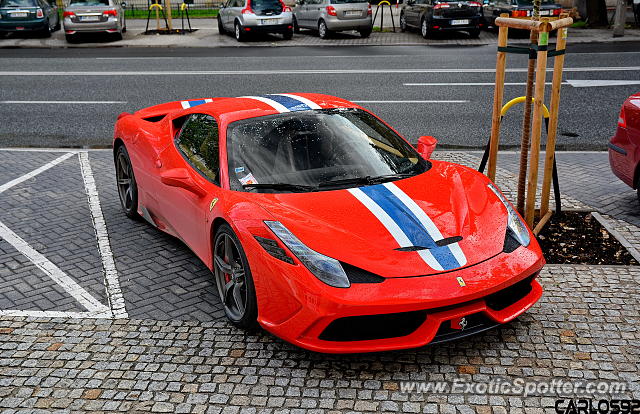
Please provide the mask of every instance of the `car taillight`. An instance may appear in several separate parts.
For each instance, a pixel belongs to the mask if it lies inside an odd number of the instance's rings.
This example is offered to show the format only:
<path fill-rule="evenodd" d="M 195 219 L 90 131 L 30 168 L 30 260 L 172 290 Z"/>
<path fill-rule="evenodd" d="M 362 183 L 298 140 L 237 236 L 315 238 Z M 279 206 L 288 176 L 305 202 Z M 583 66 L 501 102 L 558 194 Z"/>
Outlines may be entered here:
<path fill-rule="evenodd" d="M 107 10 L 103 11 L 103 15 L 108 16 L 117 16 L 117 10 L 113 9 L 109 9 L 111 10 Z"/>
<path fill-rule="evenodd" d="M 71 11 L 64 11 L 63 13 L 63 17 L 75 17 L 75 13 Z"/>
<path fill-rule="evenodd" d="M 626 118 L 625 114 L 624 107 L 622 107 L 620 112 L 618 122 L 618 127 L 625 128 L 626 128 Z"/>
<path fill-rule="evenodd" d="M 241 13 L 244 14 L 253 14 L 253 10 L 249 7 L 251 6 L 247 6 L 246 8 L 242 9 Z"/>
<path fill-rule="evenodd" d="M 449 8 L 450 6 L 449 4 L 443 3 L 439 3 L 434 6 L 434 9 L 436 9 Z"/>
<path fill-rule="evenodd" d="M 372 9 L 371 4 L 368 4 L 367 15 L 370 16 L 372 15 Z"/>
<path fill-rule="evenodd" d="M 38 18 L 43 18 L 44 16 L 43 10 L 39 8 L 38 8 L 36 12 L 37 19 Z"/>
<path fill-rule="evenodd" d="M 469 2 L 469 5 L 473 7 L 482 7 L 482 4 L 478 2 L 472 1 L 473 2 Z"/>
<path fill-rule="evenodd" d="M 327 6 L 326 9 L 328 15 L 331 16 L 337 16 L 337 14 L 336 9 L 332 6 Z"/>
<path fill-rule="evenodd" d="M 559 9 L 554 9 L 553 11 L 553 15 L 555 16 L 559 16 L 561 14 L 562 10 L 561 8 Z"/>
<path fill-rule="evenodd" d="M 527 17 L 527 11 L 523 10 L 513 10 L 515 11 L 511 11 L 511 16 L 514 17 Z"/>

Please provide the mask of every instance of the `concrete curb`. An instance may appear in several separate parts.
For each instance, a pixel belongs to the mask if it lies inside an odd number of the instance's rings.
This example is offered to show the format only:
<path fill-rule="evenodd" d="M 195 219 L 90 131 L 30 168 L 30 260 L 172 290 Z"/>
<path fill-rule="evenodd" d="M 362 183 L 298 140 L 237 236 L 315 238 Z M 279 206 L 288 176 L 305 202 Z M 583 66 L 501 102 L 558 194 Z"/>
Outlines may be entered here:
<path fill-rule="evenodd" d="M 635 248 L 632 245 L 624 236 L 615 229 L 613 225 L 598 212 L 593 211 L 591 214 L 608 232 L 622 244 L 636 261 L 640 264 L 640 252 Z"/>

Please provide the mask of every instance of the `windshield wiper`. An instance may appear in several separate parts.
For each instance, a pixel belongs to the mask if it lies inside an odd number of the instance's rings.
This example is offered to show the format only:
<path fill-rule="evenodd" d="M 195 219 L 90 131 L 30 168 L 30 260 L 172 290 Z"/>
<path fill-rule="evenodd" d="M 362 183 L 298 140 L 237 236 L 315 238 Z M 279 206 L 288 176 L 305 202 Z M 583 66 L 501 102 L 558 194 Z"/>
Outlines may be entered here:
<path fill-rule="evenodd" d="M 287 190 L 306 191 L 310 191 L 317 190 L 317 187 L 308 185 L 304 185 L 288 183 L 256 183 L 252 184 L 244 184 L 242 187 L 245 189 L 249 188 L 264 189 Z"/>
<path fill-rule="evenodd" d="M 336 186 L 352 184 L 363 184 L 370 185 L 377 184 L 401 178 L 407 178 L 413 176 L 417 174 L 411 173 L 395 173 L 397 174 L 392 174 L 376 176 L 370 176 L 358 177 L 334 180 L 322 182 L 317 186 L 321 187 Z"/>

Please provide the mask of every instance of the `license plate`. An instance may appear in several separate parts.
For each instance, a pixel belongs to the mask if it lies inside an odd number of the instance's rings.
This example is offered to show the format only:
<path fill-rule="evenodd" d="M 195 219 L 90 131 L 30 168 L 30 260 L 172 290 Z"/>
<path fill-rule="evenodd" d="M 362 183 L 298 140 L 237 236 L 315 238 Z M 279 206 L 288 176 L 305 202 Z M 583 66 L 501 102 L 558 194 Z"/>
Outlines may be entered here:
<path fill-rule="evenodd" d="M 541 16 L 546 16 L 551 15 L 551 11 L 549 10 L 541 10 L 540 13 Z"/>
<path fill-rule="evenodd" d="M 80 19 L 82 21 L 99 21 L 100 19 L 100 17 L 98 16 L 81 16 Z"/>
<path fill-rule="evenodd" d="M 27 17 L 28 13 L 26 12 L 14 12 L 10 14 L 12 18 L 13 17 L 16 18 Z"/>
<path fill-rule="evenodd" d="M 453 20 L 451 21 L 451 25 L 465 25 L 469 24 L 469 20 L 468 19 L 465 19 L 461 20 Z"/>
<path fill-rule="evenodd" d="M 277 24 L 279 23 L 279 19 L 262 19 L 258 22 L 262 25 Z"/>
<path fill-rule="evenodd" d="M 358 10 L 347 10 L 349 11 L 345 11 L 344 14 L 346 16 L 360 16 L 361 14 L 362 13 Z"/>

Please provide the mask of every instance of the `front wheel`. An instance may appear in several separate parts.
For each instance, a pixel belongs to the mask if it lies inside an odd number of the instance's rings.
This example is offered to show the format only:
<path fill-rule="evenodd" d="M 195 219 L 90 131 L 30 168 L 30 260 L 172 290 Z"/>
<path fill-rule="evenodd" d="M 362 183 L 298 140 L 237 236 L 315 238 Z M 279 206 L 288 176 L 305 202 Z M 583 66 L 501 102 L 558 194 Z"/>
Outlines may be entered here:
<path fill-rule="evenodd" d="M 294 15 L 293 20 L 293 30 L 296 34 L 300 33 L 300 28 L 297 21 L 296 17 Z"/>
<path fill-rule="evenodd" d="M 219 296 L 224 308 L 225 313 L 230 322 L 242 329 L 248 329 L 255 326 L 257 317 L 257 302 L 251 273 L 246 256 L 239 240 L 229 225 L 223 223 L 216 232 L 214 240 L 214 261 L 213 265 L 216 284 Z"/>
<path fill-rule="evenodd" d="M 402 12 L 401 11 L 399 23 L 400 27 L 400 30 L 403 32 L 407 31 L 406 17 L 404 13 Z"/>
<path fill-rule="evenodd" d="M 318 25 L 318 32 L 319 36 L 321 39 L 325 39 L 329 38 L 331 33 L 330 32 L 326 25 L 326 24 L 324 20 L 320 20 L 320 21 Z"/>
<path fill-rule="evenodd" d="M 423 18 L 421 22 L 421 34 L 424 39 L 430 38 L 429 37 L 430 34 L 429 29 L 428 22 L 426 18 Z"/>
<path fill-rule="evenodd" d="M 137 211 L 138 205 L 138 192 L 137 185 L 130 159 L 126 147 L 123 145 L 118 148 L 115 157 L 115 163 L 117 187 L 121 206 L 126 216 L 132 219 L 137 219 L 139 216 Z"/>
<path fill-rule="evenodd" d="M 359 32 L 362 38 L 367 38 L 371 35 L 372 31 L 372 28 L 369 27 L 369 28 L 359 30 Z"/>
<path fill-rule="evenodd" d="M 223 23 L 220 15 L 219 14 L 217 19 L 218 21 L 218 30 L 220 35 L 224 35 L 226 34 Z"/>

